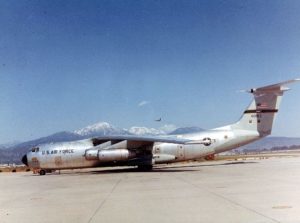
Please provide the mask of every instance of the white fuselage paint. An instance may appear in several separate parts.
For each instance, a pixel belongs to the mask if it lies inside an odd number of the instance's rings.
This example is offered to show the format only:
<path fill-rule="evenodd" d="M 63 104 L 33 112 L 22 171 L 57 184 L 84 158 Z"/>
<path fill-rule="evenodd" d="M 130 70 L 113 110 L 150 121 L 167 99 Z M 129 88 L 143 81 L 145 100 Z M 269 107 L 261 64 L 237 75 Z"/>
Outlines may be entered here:
<path fill-rule="evenodd" d="M 192 140 L 187 144 L 161 143 L 153 143 L 152 150 L 153 159 L 152 164 L 158 163 L 160 164 L 178 162 L 197 159 L 208 155 L 215 154 L 233 149 L 243 145 L 247 144 L 260 138 L 258 132 L 253 131 L 220 129 L 221 130 L 213 130 L 200 132 L 198 133 L 174 136 L 174 137 Z M 98 160 L 88 160 L 85 156 L 86 150 L 94 147 L 91 139 L 77 141 L 48 144 L 39 146 L 39 152 L 33 152 L 31 151 L 27 153 L 28 163 L 29 166 L 37 169 L 70 169 L 94 167 L 119 165 L 120 163 L 109 162 L 109 164 Z M 203 144 L 202 141 L 207 138 L 210 139 L 209 144 Z M 161 156 L 163 159 L 155 161 L 156 158 Z M 168 158 L 173 156 L 175 157 L 173 160 Z"/>

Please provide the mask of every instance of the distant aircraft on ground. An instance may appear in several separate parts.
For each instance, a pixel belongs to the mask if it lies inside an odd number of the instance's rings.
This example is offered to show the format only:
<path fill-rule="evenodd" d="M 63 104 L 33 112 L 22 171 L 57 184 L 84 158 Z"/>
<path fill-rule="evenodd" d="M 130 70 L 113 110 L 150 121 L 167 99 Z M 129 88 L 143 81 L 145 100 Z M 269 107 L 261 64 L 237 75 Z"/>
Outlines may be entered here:
<path fill-rule="evenodd" d="M 248 92 L 253 94 L 254 98 L 251 104 L 244 112 L 239 121 L 233 124 L 205 131 L 189 134 L 155 137 L 123 136 L 111 136 L 97 137 L 78 141 L 48 144 L 40 145 L 33 148 L 22 158 L 22 162 L 26 165 L 32 168 L 41 175 L 55 170 L 96 167 L 113 166 L 136 166 L 143 171 L 151 170 L 154 164 L 161 164 L 178 162 L 197 159 L 203 157 L 210 157 L 215 154 L 234 149 L 262 138 L 270 134 L 275 116 L 278 111 L 280 102 L 284 92 L 290 89 L 284 86 L 300 80 L 296 79 L 280 83 L 252 89 Z"/>

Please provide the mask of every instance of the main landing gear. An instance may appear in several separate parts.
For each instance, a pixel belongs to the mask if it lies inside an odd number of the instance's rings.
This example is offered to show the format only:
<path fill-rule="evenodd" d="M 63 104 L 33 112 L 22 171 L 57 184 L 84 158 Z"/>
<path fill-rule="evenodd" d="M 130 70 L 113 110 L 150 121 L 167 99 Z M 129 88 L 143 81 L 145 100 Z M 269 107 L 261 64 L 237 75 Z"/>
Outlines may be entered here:
<path fill-rule="evenodd" d="M 152 171 L 153 169 L 153 165 L 138 165 L 138 170 L 141 171 L 147 172 L 148 171 Z"/>
<path fill-rule="evenodd" d="M 42 176 L 42 175 L 46 175 L 46 173 L 48 173 L 52 172 L 44 169 L 33 169 L 33 173 L 36 174 L 38 174 Z"/>
<path fill-rule="evenodd" d="M 40 176 L 41 175 L 46 175 L 46 171 L 42 169 L 39 171 Z"/>

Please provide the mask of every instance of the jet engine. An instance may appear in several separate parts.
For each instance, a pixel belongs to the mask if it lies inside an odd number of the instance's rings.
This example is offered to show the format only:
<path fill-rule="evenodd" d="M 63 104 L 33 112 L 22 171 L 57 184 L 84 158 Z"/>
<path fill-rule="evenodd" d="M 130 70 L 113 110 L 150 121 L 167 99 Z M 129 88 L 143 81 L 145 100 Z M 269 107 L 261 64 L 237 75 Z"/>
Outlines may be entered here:
<path fill-rule="evenodd" d="M 112 145 L 111 146 L 111 142 L 101 144 L 93 148 L 86 150 L 85 154 L 85 158 L 88 160 L 98 160 L 102 162 L 107 162 L 118 161 L 127 160 L 135 157 L 136 153 L 127 149 L 127 141 L 123 141 Z"/>
<path fill-rule="evenodd" d="M 98 160 L 102 162 L 106 162 L 117 161 L 127 160 L 135 157 L 136 155 L 135 153 L 126 149 L 117 149 L 105 150 L 101 150 L 89 149 L 91 150 L 87 150 L 85 156 L 87 160 Z"/>
<path fill-rule="evenodd" d="M 103 162 L 116 161 L 127 160 L 134 157 L 135 155 L 136 154 L 126 149 L 116 149 L 114 150 L 102 150 L 98 152 L 98 156 L 99 160 Z"/>

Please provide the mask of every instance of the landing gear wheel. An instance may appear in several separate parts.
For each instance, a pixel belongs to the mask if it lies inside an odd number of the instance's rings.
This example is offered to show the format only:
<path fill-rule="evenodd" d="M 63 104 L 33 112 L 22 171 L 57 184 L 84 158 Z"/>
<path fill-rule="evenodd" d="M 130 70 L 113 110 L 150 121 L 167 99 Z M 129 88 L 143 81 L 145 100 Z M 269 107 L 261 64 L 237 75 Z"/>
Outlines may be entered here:
<path fill-rule="evenodd" d="M 42 169 L 42 170 L 39 171 L 40 176 L 41 175 L 45 175 L 46 173 L 46 171 Z"/>
<path fill-rule="evenodd" d="M 138 170 L 141 171 L 152 171 L 153 167 L 153 165 L 138 165 Z"/>

